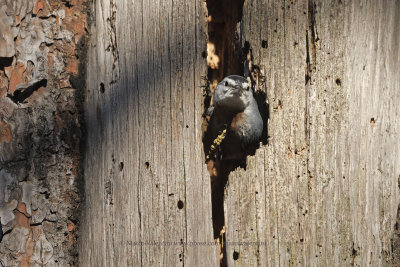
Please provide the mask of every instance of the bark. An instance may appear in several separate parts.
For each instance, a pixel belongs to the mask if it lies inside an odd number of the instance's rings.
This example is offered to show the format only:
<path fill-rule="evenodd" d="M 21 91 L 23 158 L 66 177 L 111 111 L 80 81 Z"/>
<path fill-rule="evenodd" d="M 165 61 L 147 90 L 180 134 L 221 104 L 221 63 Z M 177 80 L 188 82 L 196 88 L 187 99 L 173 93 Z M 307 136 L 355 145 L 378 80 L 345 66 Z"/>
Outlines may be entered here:
<path fill-rule="evenodd" d="M 5 266 L 56 265 L 77 265 L 86 266 L 186 265 L 191 266 L 267 266 L 271 265 L 336 266 L 400 266 L 400 156 L 399 128 L 400 79 L 398 73 L 400 62 L 400 1 L 287 1 L 283 3 L 269 0 L 145 1 L 97 0 L 90 4 L 85 1 L 21 0 L 2 0 L 0 5 L 0 263 Z M 266 129 L 262 144 L 254 156 L 248 156 L 246 168 L 235 169 L 210 161 L 206 164 L 202 137 L 207 124 L 203 114 L 212 102 L 211 94 L 220 78 L 232 74 L 242 75 L 248 71 L 256 91 Z M 227 180 L 224 190 L 212 192 L 210 178 L 223 183 Z M 83 110 L 87 134 L 83 143 Z M 86 23 L 87 13 L 91 14 L 92 22 Z"/>
<path fill-rule="evenodd" d="M 86 27 L 86 1 L 73 1 L 27 0 L 1 0 L 0 5 L 0 219 L 0 266 L 65 266 L 77 264 L 77 232 L 80 216 L 79 212 L 82 192 L 79 192 L 79 185 L 82 181 L 80 161 L 80 148 L 82 133 L 82 110 L 79 106 L 85 80 L 84 70 L 77 59 L 84 59 Z"/>

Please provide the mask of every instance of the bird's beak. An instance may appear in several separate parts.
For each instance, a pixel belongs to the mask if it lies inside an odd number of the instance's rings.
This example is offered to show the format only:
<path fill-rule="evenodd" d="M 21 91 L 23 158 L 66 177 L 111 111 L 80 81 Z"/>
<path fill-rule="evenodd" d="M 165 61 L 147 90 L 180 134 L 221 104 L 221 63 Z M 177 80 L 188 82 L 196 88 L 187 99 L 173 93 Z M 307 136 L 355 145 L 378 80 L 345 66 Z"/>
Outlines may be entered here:
<path fill-rule="evenodd" d="M 232 87 L 232 93 L 237 94 L 241 94 L 242 92 L 241 88 L 239 87 Z"/>

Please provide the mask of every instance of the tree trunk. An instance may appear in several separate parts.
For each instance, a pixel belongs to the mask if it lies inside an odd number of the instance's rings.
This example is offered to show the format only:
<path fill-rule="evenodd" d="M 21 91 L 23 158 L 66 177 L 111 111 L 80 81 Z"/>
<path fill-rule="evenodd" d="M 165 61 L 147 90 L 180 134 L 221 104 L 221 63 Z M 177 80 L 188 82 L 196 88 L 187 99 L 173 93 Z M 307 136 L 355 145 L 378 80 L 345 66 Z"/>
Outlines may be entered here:
<path fill-rule="evenodd" d="M 78 264 L 77 237 L 83 191 L 79 191 L 83 180 L 81 161 L 82 129 L 84 125 L 81 103 L 85 84 L 85 56 L 87 35 L 86 20 L 87 1 L 29 0 L 0 0 L 0 222 L 0 266 L 66 266 Z"/>
<path fill-rule="evenodd" d="M 0 266 L 58 266 L 77 265 L 78 252 L 80 266 L 177 266 L 257 265 L 350 266 L 400 266 L 400 119 L 400 75 L 400 1 L 288 1 L 256 0 L 156 1 L 96 0 L 91 2 L 71 0 L 0 1 Z M 266 129 L 262 144 L 254 156 L 248 156 L 246 168 L 233 169 L 205 159 L 203 132 L 207 124 L 203 114 L 212 102 L 211 95 L 218 81 L 230 74 L 244 75 L 248 70 L 257 95 Z M 211 177 L 222 185 L 227 180 L 224 191 L 216 191 L 211 188 Z M 85 147 L 82 146 L 83 107 L 87 129 Z M 84 169 L 84 189 L 79 191 Z M 87 11 L 92 19 L 86 29 Z M 84 208 L 79 204 L 85 198 Z M 77 250 L 78 229 L 80 241 Z"/>
<path fill-rule="evenodd" d="M 399 197 L 400 162 L 399 151 L 399 76 L 399 27 L 400 5 L 398 1 L 374 2 L 315 1 L 279 3 L 275 1 L 237 1 L 230 3 L 210 1 L 154 1 L 139 3 L 108 1 L 95 2 L 96 21 L 91 26 L 92 39 L 89 54 L 86 106 L 88 135 L 85 167 L 86 187 L 86 207 L 82 235 L 81 262 L 82 266 L 167 265 L 219 265 L 218 253 L 225 257 L 221 264 L 236 265 L 362 265 L 398 265 L 398 232 L 395 228 Z M 268 142 L 259 149 L 255 156 L 248 158 L 247 168 L 230 172 L 224 200 L 225 234 L 222 247 L 213 245 L 210 176 L 205 167 L 202 146 L 202 114 L 210 102 L 202 97 L 202 76 L 208 76 L 212 88 L 221 77 L 242 71 L 243 47 L 251 56 L 251 70 L 256 91 L 266 93 L 268 105 Z M 206 37 L 208 36 L 208 59 L 204 61 Z M 207 29 L 205 12 L 208 8 L 209 13 Z M 196 246 L 189 242 L 208 242 Z"/>
<path fill-rule="evenodd" d="M 257 246 L 235 245 L 227 246 L 228 265 L 264 265 L 342 266 L 353 265 L 362 266 L 399 265 L 399 235 L 396 217 L 399 204 L 400 174 L 399 116 L 400 112 L 400 80 L 398 70 L 400 66 L 400 1 L 394 1 L 307 1 L 295 1 L 284 4 L 277 1 L 245 1 L 241 25 L 243 42 L 248 41 L 252 49 L 253 63 L 258 66 L 265 82 L 259 87 L 266 92 L 269 104 L 268 145 L 259 149 L 255 157 L 249 158 L 247 171 L 240 170 L 230 174 L 225 196 L 226 241 L 266 242 Z"/>
<path fill-rule="evenodd" d="M 185 245 L 191 242 L 204 242 L 213 243 L 211 213 L 210 179 L 202 154 L 202 133 L 201 128 L 203 107 L 202 76 L 206 76 L 206 64 L 201 55 L 205 53 L 206 45 L 204 2 L 198 1 L 149 1 L 139 2 L 98 0 L 94 6 L 95 21 L 91 28 L 92 38 L 89 52 L 87 96 L 86 101 L 88 137 L 85 166 L 86 198 L 85 222 L 81 231 L 81 266 L 137 266 L 216 265 L 218 261 L 218 248 L 214 245 Z"/>

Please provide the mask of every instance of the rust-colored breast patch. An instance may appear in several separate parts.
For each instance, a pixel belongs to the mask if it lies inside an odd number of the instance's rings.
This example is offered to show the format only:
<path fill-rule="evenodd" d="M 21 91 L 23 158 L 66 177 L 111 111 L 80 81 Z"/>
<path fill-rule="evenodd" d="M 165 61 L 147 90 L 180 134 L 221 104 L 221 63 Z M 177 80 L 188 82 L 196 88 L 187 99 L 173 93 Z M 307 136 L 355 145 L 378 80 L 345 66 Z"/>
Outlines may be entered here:
<path fill-rule="evenodd" d="M 243 118 L 244 114 L 245 113 L 241 112 L 237 114 L 233 119 L 231 123 L 231 128 L 233 131 L 237 131 L 240 126 L 242 123 Z"/>

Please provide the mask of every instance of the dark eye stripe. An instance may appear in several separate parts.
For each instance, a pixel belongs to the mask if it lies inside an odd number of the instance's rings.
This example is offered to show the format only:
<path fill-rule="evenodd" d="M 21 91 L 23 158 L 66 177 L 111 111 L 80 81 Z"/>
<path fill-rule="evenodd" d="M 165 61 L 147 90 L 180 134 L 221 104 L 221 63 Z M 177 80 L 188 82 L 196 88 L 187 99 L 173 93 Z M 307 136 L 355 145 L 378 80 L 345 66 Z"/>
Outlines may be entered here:
<path fill-rule="evenodd" d="M 229 85 L 228 81 L 225 81 L 225 86 L 228 86 Z"/>

